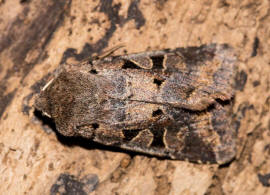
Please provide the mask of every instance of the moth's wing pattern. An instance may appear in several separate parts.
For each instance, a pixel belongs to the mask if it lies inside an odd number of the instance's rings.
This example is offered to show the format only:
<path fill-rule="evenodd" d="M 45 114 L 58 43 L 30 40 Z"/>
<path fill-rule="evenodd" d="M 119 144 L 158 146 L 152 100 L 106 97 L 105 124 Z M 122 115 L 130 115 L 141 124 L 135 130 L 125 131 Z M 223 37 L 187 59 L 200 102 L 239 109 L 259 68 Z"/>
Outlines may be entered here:
<path fill-rule="evenodd" d="M 226 101 L 232 98 L 234 94 L 234 89 L 233 91 L 236 57 L 232 49 L 225 45 L 219 45 L 213 44 L 208 46 L 182 48 L 178 48 L 173 50 L 165 50 L 119 56 L 109 57 L 103 60 L 95 62 L 94 68 L 97 69 L 108 71 L 108 69 L 117 70 L 127 70 L 131 73 L 138 72 L 145 72 L 144 77 L 148 71 L 152 78 L 152 82 L 158 84 L 159 90 L 156 94 L 154 99 L 145 99 L 146 101 L 170 104 L 175 107 L 184 108 L 194 110 L 203 110 L 218 100 Z M 138 83 L 143 81 L 138 79 L 134 81 Z"/>
<path fill-rule="evenodd" d="M 235 154 L 235 131 L 231 128 L 230 111 L 229 105 L 224 107 L 218 104 L 216 104 L 207 111 L 196 112 L 178 108 L 162 107 L 161 109 L 165 111 L 164 116 L 159 116 L 159 119 L 147 127 L 143 128 L 143 126 L 135 128 L 110 128 L 110 134 L 105 133 L 106 137 L 103 134 L 106 129 L 96 129 L 94 140 L 100 143 L 116 146 L 131 150 L 150 154 L 163 157 L 169 156 L 170 158 L 175 159 L 187 160 L 192 162 L 213 163 L 223 164 L 231 160 Z M 167 115 L 171 118 L 168 120 Z"/>
<path fill-rule="evenodd" d="M 188 48 L 177 48 L 174 53 L 171 53 L 166 56 L 164 64 L 166 72 L 171 74 L 161 89 L 162 93 L 161 98 L 162 96 L 164 102 L 170 102 L 175 107 L 179 107 L 194 110 L 201 110 L 205 109 L 210 105 L 214 103 L 219 99 L 223 101 L 231 99 L 234 94 L 233 84 L 234 82 L 235 66 L 236 58 L 231 48 L 229 48 L 223 45 L 209 45 L 211 46 L 196 48 L 192 47 Z"/>
<path fill-rule="evenodd" d="M 224 45 L 217 45 L 213 44 L 199 47 L 179 48 L 172 50 L 166 50 L 119 56 L 111 56 L 76 65 L 65 65 L 54 80 L 41 93 L 36 102 L 36 107 L 48 114 L 55 120 L 58 131 L 63 134 L 69 136 L 77 135 L 88 138 L 100 143 L 155 155 L 196 162 L 225 163 L 232 159 L 235 154 L 235 133 L 231 125 L 231 118 L 230 114 L 231 106 L 230 101 L 234 94 L 233 79 L 236 59 L 231 49 Z"/>

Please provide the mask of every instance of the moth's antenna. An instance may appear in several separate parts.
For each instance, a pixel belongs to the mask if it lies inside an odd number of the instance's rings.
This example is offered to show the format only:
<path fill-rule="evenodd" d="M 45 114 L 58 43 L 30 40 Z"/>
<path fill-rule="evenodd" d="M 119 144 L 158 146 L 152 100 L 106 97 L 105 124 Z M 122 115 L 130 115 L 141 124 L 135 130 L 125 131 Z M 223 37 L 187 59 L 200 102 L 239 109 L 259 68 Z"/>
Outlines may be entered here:
<path fill-rule="evenodd" d="M 98 55 L 99 59 L 102 59 L 111 55 L 117 50 L 121 48 L 125 47 L 125 44 L 120 44 L 104 52 L 99 56 Z"/>
<path fill-rule="evenodd" d="M 103 59 L 111 55 L 117 50 L 121 48 L 125 47 L 125 44 L 120 44 L 116 46 L 106 51 L 105 51 L 99 55 L 98 54 L 94 55 L 91 57 L 91 61 Z"/>

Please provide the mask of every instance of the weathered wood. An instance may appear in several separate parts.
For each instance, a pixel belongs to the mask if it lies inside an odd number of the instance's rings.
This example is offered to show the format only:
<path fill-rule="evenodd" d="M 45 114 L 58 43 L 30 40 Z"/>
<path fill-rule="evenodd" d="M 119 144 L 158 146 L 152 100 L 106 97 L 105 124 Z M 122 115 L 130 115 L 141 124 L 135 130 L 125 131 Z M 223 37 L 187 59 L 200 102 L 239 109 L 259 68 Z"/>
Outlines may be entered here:
<path fill-rule="evenodd" d="M 67 190 L 79 193 L 106 194 L 234 194 L 270 194 L 270 157 L 269 153 L 270 107 L 270 68 L 269 63 L 270 49 L 269 39 L 270 1 L 219 1 L 209 0 L 192 2 L 168 0 L 157 1 L 141 0 L 128 1 L 120 0 L 103 0 L 87 1 L 55 0 L 9 1 L 0 1 L 0 151 L 0 189 L 2 194 L 54 194 Z M 239 62 L 237 77 L 237 91 L 234 107 L 234 112 L 238 134 L 238 150 L 236 159 L 230 164 L 220 167 L 216 165 L 201 165 L 167 159 L 163 160 L 141 155 L 137 155 L 92 143 L 80 138 L 66 138 L 54 133 L 53 122 L 38 119 L 32 106 L 36 95 L 49 77 L 51 72 L 61 63 L 81 60 L 125 42 L 126 47 L 115 52 L 117 54 L 140 52 L 151 50 L 199 45 L 213 42 L 231 44 L 238 53 Z"/>

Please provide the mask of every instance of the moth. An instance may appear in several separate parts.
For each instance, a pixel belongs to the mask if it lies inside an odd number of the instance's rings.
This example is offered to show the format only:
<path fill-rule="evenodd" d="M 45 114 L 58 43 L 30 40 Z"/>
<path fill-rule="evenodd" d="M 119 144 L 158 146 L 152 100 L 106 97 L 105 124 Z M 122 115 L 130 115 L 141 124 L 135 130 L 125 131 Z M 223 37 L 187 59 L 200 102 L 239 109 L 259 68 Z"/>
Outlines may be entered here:
<path fill-rule="evenodd" d="M 56 70 L 54 78 L 47 83 L 35 101 L 34 107 L 53 119 L 59 132 L 65 136 L 81 136 L 102 144 L 119 147 L 125 149 L 173 159 L 186 160 L 193 162 L 223 164 L 232 160 L 236 152 L 235 145 L 236 133 L 232 123 L 232 102 L 234 95 L 234 85 L 235 69 L 237 60 L 232 48 L 227 45 L 210 44 L 196 47 L 179 48 L 116 56 L 107 56 L 75 64 L 63 64 Z"/>

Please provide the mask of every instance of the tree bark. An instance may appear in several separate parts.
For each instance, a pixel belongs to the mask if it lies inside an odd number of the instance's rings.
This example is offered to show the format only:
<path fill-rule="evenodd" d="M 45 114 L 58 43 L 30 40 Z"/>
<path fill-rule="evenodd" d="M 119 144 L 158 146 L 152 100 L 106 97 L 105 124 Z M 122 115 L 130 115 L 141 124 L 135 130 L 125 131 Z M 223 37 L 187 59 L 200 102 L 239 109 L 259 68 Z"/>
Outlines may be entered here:
<path fill-rule="evenodd" d="M 161 0 L 157 1 L 141 0 L 128 1 L 122 0 L 96 0 L 92 1 L 64 0 L 24 0 L 19 1 L 9 0 L 1 0 L 0 5 L 0 148 L 0 191 L 4 194 L 54 194 L 68 192 L 67 194 L 207 194 L 270 194 L 270 149 L 269 144 L 270 132 L 270 60 L 270 2 L 261 0 L 257 1 L 225 1 L 203 0 L 187 1 Z M 90 145 L 79 138 L 68 138 L 60 136 L 54 130 L 53 123 L 39 119 L 32 106 L 35 97 L 59 64 L 72 61 L 79 61 L 123 43 L 127 46 L 114 52 L 119 55 L 126 53 L 141 52 L 152 50 L 190 46 L 213 43 L 227 43 L 233 47 L 238 55 L 237 90 L 233 110 L 237 124 L 238 137 L 237 156 L 233 162 L 222 166 L 197 164 L 167 159 L 163 160 L 143 155 L 131 155 L 127 152 L 97 145 Z"/>

